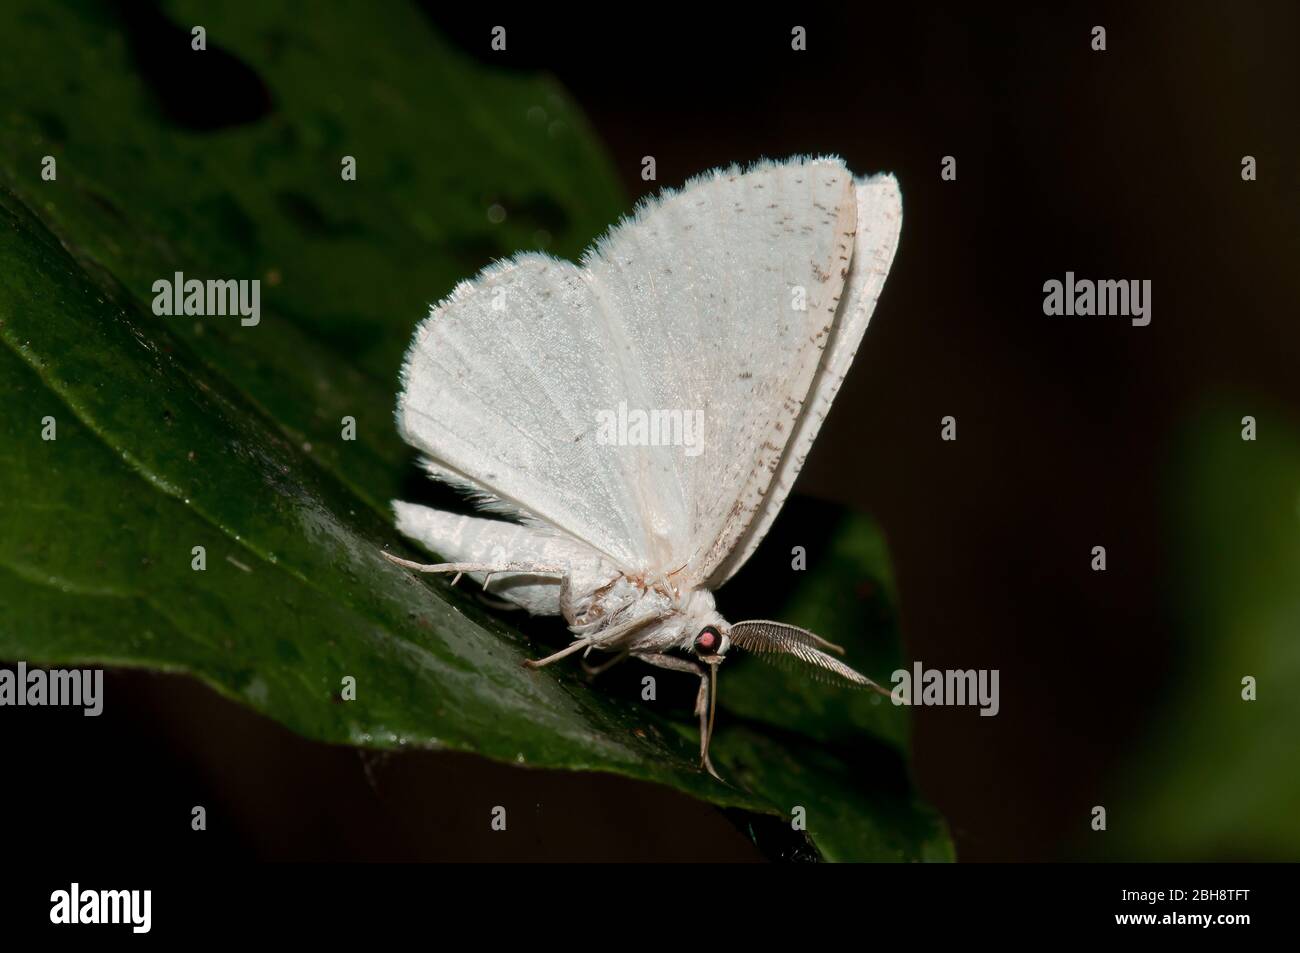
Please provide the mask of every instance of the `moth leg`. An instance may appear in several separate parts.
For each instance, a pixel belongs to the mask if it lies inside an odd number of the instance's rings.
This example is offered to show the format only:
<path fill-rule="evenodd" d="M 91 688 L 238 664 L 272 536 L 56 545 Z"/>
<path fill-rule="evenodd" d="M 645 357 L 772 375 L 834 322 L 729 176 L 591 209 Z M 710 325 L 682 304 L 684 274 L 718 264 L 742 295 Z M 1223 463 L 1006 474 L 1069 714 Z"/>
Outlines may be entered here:
<path fill-rule="evenodd" d="M 590 665 L 584 659 L 582 666 L 585 673 L 590 676 L 595 676 L 600 674 L 627 658 L 629 654 L 628 650 L 623 650 L 615 655 L 609 660 L 596 665 Z"/>
<path fill-rule="evenodd" d="M 480 563 L 454 563 L 422 564 L 400 558 L 381 550 L 381 555 L 394 564 L 422 573 L 454 573 L 453 586 L 465 572 L 483 572 L 487 574 L 483 584 L 485 591 L 493 575 L 499 573 L 522 573 L 542 575 L 553 574 L 563 574 L 562 588 L 567 585 L 567 577 L 570 570 L 566 567 L 547 566 L 523 562 L 511 562 L 490 564 Z"/>
<path fill-rule="evenodd" d="M 700 720 L 701 764 L 714 778 L 723 781 L 712 764 L 709 755 L 709 747 L 711 739 L 709 729 L 709 696 L 710 672 L 703 665 L 671 655 L 656 653 L 637 653 L 636 657 L 654 666 L 695 674 L 701 679 L 694 712 Z"/>
<path fill-rule="evenodd" d="M 522 663 L 525 667 L 535 669 L 543 667 L 568 656 L 591 645 L 593 641 L 591 638 L 582 638 L 575 641 L 564 649 L 540 660 L 526 660 Z"/>
<path fill-rule="evenodd" d="M 581 636 L 563 650 L 541 660 L 524 662 L 525 667 L 539 668 L 579 651 L 588 650 L 594 647 L 606 651 L 613 651 L 615 646 L 635 633 L 640 628 L 655 620 L 648 616 L 609 628 L 595 635 Z M 627 654 L 629 650 L 623 649 L 617 661 Z"/>

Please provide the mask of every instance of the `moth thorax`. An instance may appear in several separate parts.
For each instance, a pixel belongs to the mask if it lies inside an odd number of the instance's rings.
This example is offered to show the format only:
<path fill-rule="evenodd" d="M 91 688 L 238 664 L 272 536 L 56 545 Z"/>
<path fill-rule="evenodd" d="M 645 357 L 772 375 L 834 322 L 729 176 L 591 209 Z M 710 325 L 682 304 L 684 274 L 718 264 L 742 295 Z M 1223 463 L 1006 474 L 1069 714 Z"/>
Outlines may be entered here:
<path fill-rule="evenodd" d="M 689 617 L 710 620 L 717 615 L 713 594 L 708 589 L 694 589 L 687 594 L 682 603 L 682 613 Z"/>

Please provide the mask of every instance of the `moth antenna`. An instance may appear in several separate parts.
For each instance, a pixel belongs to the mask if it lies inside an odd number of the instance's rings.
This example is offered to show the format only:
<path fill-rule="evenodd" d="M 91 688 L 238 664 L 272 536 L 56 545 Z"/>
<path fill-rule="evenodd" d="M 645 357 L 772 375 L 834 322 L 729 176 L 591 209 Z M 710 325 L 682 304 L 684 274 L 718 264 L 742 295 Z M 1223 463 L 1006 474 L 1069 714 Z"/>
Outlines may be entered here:
<path fill-rule="evenodd" d="M 733 645 L 760 655 L 788 655 L 850 684 L 869 688 L 889 698 L 890 693 L 869 678 L 823 650 L 827 648 L 844 655 L 843 648 L 797 626 L 766 620 L 749 620 L 732 624 L 728 634 Z"/>
<path fill-rule="evenodd" d="M 841 656 L 846 654 L 845 649 L 841 646 L 823 638 L 808 630 L 785 623 L 769 620 L 746 620 L 733 625 L 733 630 L 738 626 L 764 626 L 781 632 L 781 638 L 798 640 L 813 647 L 830 650 Z"/>

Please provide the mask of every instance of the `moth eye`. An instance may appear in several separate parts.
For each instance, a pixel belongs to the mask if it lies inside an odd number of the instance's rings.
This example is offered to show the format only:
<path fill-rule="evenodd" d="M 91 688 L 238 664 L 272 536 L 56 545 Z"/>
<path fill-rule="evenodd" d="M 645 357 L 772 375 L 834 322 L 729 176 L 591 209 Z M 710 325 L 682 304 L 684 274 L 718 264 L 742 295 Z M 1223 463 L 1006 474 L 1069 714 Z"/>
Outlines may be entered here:
<path fill-rule="evenodd" d="M 694 643 L 695 650 L 700 653 L 713 654 L 717 652 L 722 642 L 722 637 L 718 629 L 713 626 L 705 626 L 697 636 Z"/>

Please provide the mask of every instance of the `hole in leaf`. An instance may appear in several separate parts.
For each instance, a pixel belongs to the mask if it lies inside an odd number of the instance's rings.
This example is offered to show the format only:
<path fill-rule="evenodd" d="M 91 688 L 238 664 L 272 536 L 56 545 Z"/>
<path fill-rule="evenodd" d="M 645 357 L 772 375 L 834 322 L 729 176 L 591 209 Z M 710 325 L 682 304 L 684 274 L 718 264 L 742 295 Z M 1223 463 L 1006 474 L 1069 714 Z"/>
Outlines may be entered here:
<path fill-rule="evenodd" d="M 223 49 L 212 34 L 207 35 L 205 51 L 191 49 L 191 27 L 178 25 L 170 20 L 152 3 L 120 2 L 113 7 L 127 35 L 128 42 L 137 66 L 167 119 L 180 126 L 195 131 L 210 131 L 255 122 L 270 113 L 273 105 L 269 90 L 258 74 L 239 58 Z"/>

